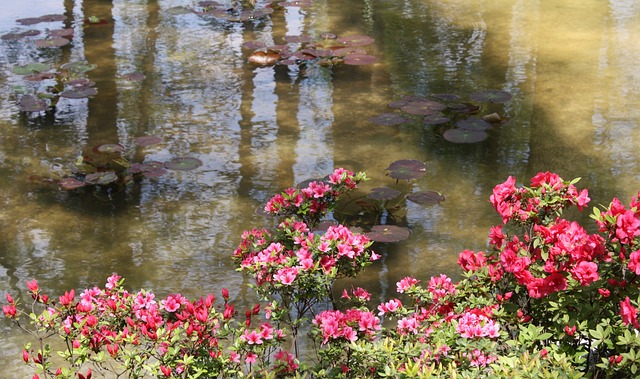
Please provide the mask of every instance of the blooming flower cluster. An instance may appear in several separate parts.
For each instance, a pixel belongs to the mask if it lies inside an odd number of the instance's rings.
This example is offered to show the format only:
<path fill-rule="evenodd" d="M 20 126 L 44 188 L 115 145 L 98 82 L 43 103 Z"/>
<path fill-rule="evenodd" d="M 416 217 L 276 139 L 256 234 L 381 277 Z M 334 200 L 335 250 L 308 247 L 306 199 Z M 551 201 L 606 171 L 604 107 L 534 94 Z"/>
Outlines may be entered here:
<path fill-rule="evenodd" d="M 375 335 L 376 331 L 381 329 L 379 318 L 369 311 L 364 311 L 357 309 L 350 309 L 343 313 L 341 310 L 329 311 L 323 311 L 314 318 L 313 324 L 317 326 L 322 336 L 323 341 L 322 344 L 326 344 L 330 340 L 356 341 L 360 338 L 370 338 Z"/>

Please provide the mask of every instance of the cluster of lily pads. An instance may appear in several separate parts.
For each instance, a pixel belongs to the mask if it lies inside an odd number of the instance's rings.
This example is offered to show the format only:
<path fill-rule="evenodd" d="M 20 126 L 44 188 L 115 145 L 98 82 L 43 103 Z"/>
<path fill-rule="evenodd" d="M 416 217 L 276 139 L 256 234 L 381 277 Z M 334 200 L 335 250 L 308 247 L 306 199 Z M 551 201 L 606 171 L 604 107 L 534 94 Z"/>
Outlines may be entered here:
<path fill-rule="evenodd" d="M 164 162 L 152 161 L 140 163 L 132 162 L 126 158 L 135 147 L 145 147 L 159 143 L 161 139 L 155 136 L 141 136 L 133 139 L 134 148 L 127 150 L 123 145 L 115 143 L 103 144 L 93 147 L 90 152 L 78 158 L 73 167 L 73 174 L 57 181 L 61 189 L 72 190 L 84 187 L 103 188 L 114 188 L 121 191 L 126 184 L 133 180 L 145 177 L 150 178 L 162 176 L 169 170 L 178 170 L 183 171 L 192 170 L 202 165 L 202 161 L 196 158 L 186 157 L 176 157 Z"/>
<path fill-rule="evenodd" d="M 56 48 L 69 44 L 74 34 L 73 29 L 67 28 L 63 28 L 61 29 L 55 29 L 47 30 L 45 38 L 37 39 L 34 40 L 35 46 L 42 48 Z M 50 14 L 38 17 L 23 18 L 16 20 L 17 23 L 24 26 L 31 26 L 39 23 L 60 22 L 66 20 L 66 16 L 59 14 Z M 7 41 L 15 41 L 24 39 L 30 37 L 40 36 L 43 33 L 39 30 L 33 29 L 28 29 L 30 30 L 11 32 L 0 36 L 0 39 Z"/>
<path fill-rule="evenodd" d="M 199 1 L 194 7 L 182 6 L 176 6 L 168 9 L 168 13 L 176 15 L 193 13 L 202 16 L 208 16 L 219 20 L 233 22 L 243 22 L 259 20 L 269 15 L 279 8 L 286 7 L 307 7 L 313 4 L 312 0 L 288 1 L 274 1 L 270 2 L 263 7 L 257 7 L 255 0 L 235 0 L 230 4 L 224 4 L 216 1 L 208 0 L 206 1 Z"/>
<path fill-rule="evenodd" d="M 415 117 L 419 117 L 421 122 L 426 126 L 435 126 L 437 131 L 445 140 L 455 143 L 473 143 L 485 140 L 488 136 L 487 131 L 497 124 L 504 124 L 509 120 L 495 112 L 483 114 L 483 103 L 500 104 L 510 101 L 512 97 L 510 93 L 500 90 L 490 89 L 472 93 L 469 97 L 472 102 L 464 102 L 460 96 L 452 94 L 435 94 L 427 98 L 412 96 L 408 96 L 388 104 L 388 107 L 397 111 L 384 113 L 370 118 L 371 122 L 380 125 L 397 125 L 413 121 Z"/>
<path fill-rule="evenodd" d="M 322 33 L 317 39 L 307 35 L 295 36 L 284 36 L 284 44 L 266 46 L 262 41 L 248 41 L 243 44 L 243 49 L 252 50 L 247 61 L 258 66 L 285 65 L 297 65 L 311 61 L 317 62 L 321 65 L 332 66 L 341 64 L 354 65 L 366 65 L 376 63 L 378 58 L 367 53 L 362 47 L 372 44 L 375 40 L 369 36 L 359 35 L 344 36 L 340 37 L 333 33 Z"/>

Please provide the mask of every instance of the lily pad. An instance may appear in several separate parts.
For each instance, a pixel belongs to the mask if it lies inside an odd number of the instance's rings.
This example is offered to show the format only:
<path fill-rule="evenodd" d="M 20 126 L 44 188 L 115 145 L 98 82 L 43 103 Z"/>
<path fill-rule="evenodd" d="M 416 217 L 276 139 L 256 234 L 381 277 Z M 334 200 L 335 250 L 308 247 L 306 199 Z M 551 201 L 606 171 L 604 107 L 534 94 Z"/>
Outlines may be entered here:
<path fill-rule="evenodd" d="M 162 162 L 157 162 L 151 161 L 153 162 L 139 163 L 133 163 L 129 168 L 129 173 L 134 174 L 140 174 L 146 177 L 152 178 L 153 177 L 159 177 L 167 172 L 162 166 Z"/>
<path fill-rule="evenodd" d="M 415 179 L 424 176 L 426 172 L 426 166 L 423 162 L 416 160 L 399 160 L 390 164 L 386 170 L 391 171 L 387 174 L 391 177 L 397 180 L 406 180 Z"/>
<path fill-rule="evenodd" d="M 115 172 L 111 171 L 105 171 L 101 172 L 97 172 L 89 174 L 85 176 L 84 180 L 87 184 L 98 185 L 107 185 L 117 181 L 118 178 Z"/>
<path fill-rule="evenodd" d="M 369 121 L 377 125 L 386 125 L 388 126 L 400 124 L 409 120 L 397 113 L 384 113 L 370 118 Z"/>
<path fill-rule="evenodd" d="M 17 33 L 8 33 L 1 36 L 0 35 L 0 39 L 4 40 L 13 41 L 22 39 L 27 37 L 34 36 L 41 34 L 41 31 L 32 29 L 33 30 L 28 30 L 23 32 Z"/>
<path fill-rule="evenodd" d="M 384 201 L 385 200 L 391 200 L 401 195 L 401 192 L 391 188 L 385 187 L 380 187 L 378 188 L 373 188 L 367 196 L 371 199 Z"/>
<path fill-rule="evenodd" d="M 402 241 L 410 237 L 411 231 L 407 228 L 394 225 L 375 225 L 370 232 L 364 234 L 371 240 L 377 242 L 385 242 L 385 243 Z"/>
<path fill-rule="evenodd" d="M 156 136 L 140 136 L 134 138 L 133 143 L 138 146 L 142 147 L 151 146 L 156 144 L 162 141 L 162 139 Z"/>
<path fill-rule="evenodd" d="M 65 98 L 76 99 L 85 98 L 97 95 L 97 90 L 92 87 L 75 87 L 64 91 L 60 93 L 60 96 Z"/>
<path fill-rule="evenodd" d="M 377 57 L 367 54 L 359 54 L 353 53 L 355 54 L 347 54 L 344 58 L 344 63 L 348 65 L 366 65 L 373 64 L 377 62 Z"/>
<path fill-rule="evenodd" d="M 76 78 L 78 79 L 73 79 L 66 82 L 67 86 L 74 88 L 78 88 L 89 87 L 96 85 L 94 84 L 96 83 L 87 78 Z"/>
<path fill-rule="evenodd" d="M 476 105 L 468 103 L 456 103 L 452 104 L 449 104 L 448 107 L 450 110 L 456 113 L 466 113 L 466 114 L 479 112 L 480 108 L 480 107 Z"/>
<path fill-rule="evenodd" d="M 33 25 L 41 22 L 41 19 L 38 17 L 28 17 L 30 18 L 25 18 L 17 19 L 16 21 L 18 24 L 27 26 L 28 25 Z"/>
<path fill-rule="evenodd" d="M 94 69 L 98 66 L 94 64 L 89 64 L 86 62 L 76 61 L 78 62 L 70 62 L 62 65 L 61 68 L 64 69 L 78 73 L 85 73 Z"/>
<path fill-rule="evenodd" d="M 121 76 L 126 80 L 133 81 L 135 82 L 144 80 L 146 77 L 143 73 L 136 71 L 134 72 L 132 72 L 124 74 Z"/>
<path fill-rule="evenodd" d="M 59 37 L 54 38 L 44 39 L 35 40 L 35 45 L 40 48 L 56 48 L 64 46 L 70 43 L 70 39 Z"/>
<path fill-rule="evenodd" d="M 18 75 L 30 75 L 35 74 L 49 70 L 51 66 L 43 63 L 32 63 L 22 66 L 15 66 L 12 68 L 12 72 Z"/>
<path fill-rule="evenodd" d="M 71 190 L 76 189 L 78 188 L 83 187 L 88 183 L 86 183 L 75 178 L 64 178 L 59 181 L 59 183 L 60 187 L 65 190 Z"/>
<path fill-rule="evenodd" d="M 434 191 L 420 191 L 407 195 L 407 199 L 418 204 L 425 205 L 433 205 L 441 202 L 445 200 L 445 197 L 441 193 Z"/>
<path fill-rule="evenodd" d="M 39 17 L 40 22 L 59 22 L 67 20 L 66 16 L 62 14 L 48 14 Z"/>
<path fill-rule="evenodd" d="M 57 29 L 51 30 L 48 32 L 49 36 L 54 37 L 69 37 L 73 36 L 74 32 L 74 30 L 70 28 L 65 28 L 67 29 Z"/>
<path fill-rule="evenodd" d="M 246 49 L 251 50 L 261 49 L 266 47 L 266 44 L 261 41 L 254 40 L 250 41 L 246 41 L 242 44 L 242 48 Z"/>
<path fill-rule="evenodd" d="M 110 154 L 122 152 L 124 150 L 124 146 L 120 144 L 115 144 L 112 143 L 108 144 L 103 144 L 96 146 L 92 149 L 95 153 L 104 154 Z"/>
<path fill-rule="evenodd" d="M 450 118 L 445 116 L 440 113 L 433 113 L 435 114 L 430 114 L 425 116 L 423 119 L 423 123 L 426 125 L 437 125 L 444 124 L 452 120 Z"/>
<path fill-rule="evenodd" d="M 28 81 L 37 82 L 42 81 L 46 79 L 50 79 L 55 78 L 55 74 L 50 72 L 41 72 L 34 74 L 25 76 L 24 79 Z"/>
<path fill-rule="evenodd" d="M 183 171 L 192 170 L 202 165 L 202 161 L 196 158 L 186 157 L 178 157 L 170 160 L 164 163 L 163 166 L 164 168 L 172 170 L 179 170 Z"/>
<path fill-rule="evenodd" d="M 44 111 L 48 109 L 47 103 L 44 100 L 32 95 L 25 95 L 20 99 L 19 106 L 20 109 L 25 112 L 39 112 Z"/>
<path fill-rule="evenodd" d="M 460 129 L 473 130 L 481 130 L 479 131 L 487 130 L 492 128 L 492 124 L 477 117 L 469 117 L 469 118 L 457 121 L 455 125 Z"/>
<path fill-rule="evenodd" d="M 458 128 L 453 128 L 448 130 L 443 133 L 443 137 L 448 141 L 455 143 L 473 143 L 480 142 L 487 138 L 488 134 L 484 131 L 478 130 L 470 130 Z"/>
<path fill-rule="evenodd" d="M 512 99 L 512 95 L 505 91 L 499 90 L 492 89 L 476 92 L 470 95 L 470 98 L 475 101 L 481 102 L 498 103 L 506 103 Z"/>
<path fill-rule="evenodd" d="M 371 37 L 364 35 L 355 35 L 353 36 L 338 37 L 336 41 L 341 44 L 353 47 L 360 46 L 366 46 L 371 44 L 376 40 Z"/>
<path fill-rule="evenodd" d="M 405 105 L 400 108 L 407 113 L 417 115 L 426 115 L 436 113 L 442 111 L 448 107 L 444 104 L 436 101 L 424 99 L 422 100 L 410 101 Z"/>

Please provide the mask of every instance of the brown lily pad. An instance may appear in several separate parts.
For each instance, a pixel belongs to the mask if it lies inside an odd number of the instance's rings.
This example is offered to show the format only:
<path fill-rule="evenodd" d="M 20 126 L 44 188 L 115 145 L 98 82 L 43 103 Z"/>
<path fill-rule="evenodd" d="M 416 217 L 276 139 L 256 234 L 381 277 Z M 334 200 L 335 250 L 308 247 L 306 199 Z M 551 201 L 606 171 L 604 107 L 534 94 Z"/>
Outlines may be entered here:
<path fill-rule="evenodd" d="M 50 37 L 72 37 L 74 34 L 74 30 L 70 28 L 66 28 L 64 29 L 58 29 L 50 30 L 48 33 Z"/>
<path fill-rule="evenodd" d="M 157 162 L 151 161 L 152 162 L 140 163 L 133 163 L 129 168 L 129 173 L 134 174 L 141 174 L 141 175 L 149 178 L 161 176 L 167 172 L 163 167 L 163 165 L 161 162 Z"/>
<path fill-rule="evenodd" d="M 407 239 L 411 235 L 411 231 L 407 228 L 394 225 L 376 225 L 372 227 L 371 231 L 364 234 L 371 240 L 377 242 L 383 242 L 387 243 L 394 242 L 398 242 Z"/>
<path fill-rule="evenodd" d="M 56 48 L 64 46 L 70 43 L 70 40 L 66 38 L 58 37 L 56 38 L 52 38 L 35 40 L 35 45 L 40 48 Z"/>
<path fill-rule="evenodd" d="M 254 50 L 261 49 L 266 47 L 265 43 L 261 41 L 251 40 L 253 41 L 246 41 L 242 44 L 242 48 L 250 50 Z"/>
<path fill-rule="evenodd" d="M 390 164 L 386 170 L 389 171 L 388 175 L 393 178 L 397 180 L 406 180 L 415 179 L 424 176 L 426 172 L 426 166 L 423 162 L 416 160 L 399 160 Z"/>
<path fill-rule="evenodd" d="M 450 118 L 445 116 L 440 113 L 433 113 L 435 114 L 426 115 L 423 119 L 424 126 L 425 125 L 437 125 L 444 124 L 452 120 Z"/>
<path fill-rule="evenodd" d="M 41 31 L 37 30 L 27 30 L 27 31 L 16 33 L 8 33 L 1 36 L 0 35 L 0 39 L 4 40 L 13 41 L 23 39 L 27 37 L 34 36 L 41 34 Z"/>
<path fill-rule="evenodd" d="M 48 108 L 47 104 L 44 100 L 32 95 L 25 95 L 20 99 L 19 106 L 20 110 L 26 112 L 39 112 L 47 110 Z"/>
<path fill-rule="evenodd" d="M 178 170 L 183 171 L 192 170 L 202 165 L 202 161 L 196 158 L 186 157 L 177 157 L 163 163 L 163 167 L 167 169 L 174 170 Z"/>
<path fill-rule="evenodd" d="M 348 65 L 366 65 L 373 64 L 377 62 L 377 57 L 367 54 L 359 54 L 355 53 L 353 54 L 347 54 L 344 58 L 344 63 Z"/>
<path fill-rule="evenodd" d="M 448 107 L 444 104 L 436 101 L 425 99 L 421 100 L 417 100 L 409 102 L 400 109 L 407 113 L 417 115 L 427 115 L 440 112 Z"/>
<path fill-rule="evenodd" d="M 93 87 L 73 87 L 60 93 L 61 97 L 72 99 L 78 99 L 85 98 L 97 95 L 97 90 Z"/>
<path fill-rule="evenodd" d="M 473 130 L 487 130 L 492 128 L 492 124 L 477 117 L 469 117 L 469 118 L 457 121 L 455 125 L 460 129 Z"/>
<path fill-rule="evenodd" d="M 445 197 L 441 193 L 434 191 L 420 191 L 407 195 L 407 199 L 418 204 L 427 205 L 434 205 L 439 203 L 445 200 Z"/>
<path fill-rule="evenodd" d="M 59 181 L 59 183 L 60 187 L 64 190 L 71 190 L 83 187 L 88 184 L 83 181 L 81 181 L 75 178 L 64 178 Z"/>

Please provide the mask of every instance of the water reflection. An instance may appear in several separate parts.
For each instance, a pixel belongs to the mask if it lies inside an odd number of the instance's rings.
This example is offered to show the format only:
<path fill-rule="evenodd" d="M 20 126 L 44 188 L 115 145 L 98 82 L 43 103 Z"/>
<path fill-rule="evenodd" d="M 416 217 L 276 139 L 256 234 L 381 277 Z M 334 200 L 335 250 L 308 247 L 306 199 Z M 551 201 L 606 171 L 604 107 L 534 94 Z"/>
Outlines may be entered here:
<path fill-rule="evenodd" d="M 419 159 L 427 164 L 428 175 L 416 182 L 397 184 L 403 191 L 438 190 L 448 198 L 444 203 L 428 208 L 409 203 L 398 219 L 414 231 L 407 242 L 376 247 L 385 257 L 357 280 L 383 299 L 391 295 L 396 281 L 406 275 L 425 277 L 442 272 L 455 273 L 456 254 L 463 249 L 483 249 L 488 226 L 499 221 L 486 201 L 493 186 L 513 174 L 521 180 L 540 170 L 555 170 L 565 177 L 582 176 L 597 203 L 618 196 L 626 200 L 638 189 L 637 153 L 640 94 L 640 47 L 633 38 L 640 33 L 640 5 L 628 0 L 547 2 L 514 0 L 474 3 L 463 1 L 409 0 L 398 1 L 366 0 L 359 6 L 336 0 L 317 0 L 312 8 L 279 8 L 268 18 L 235 25 L 191 14 L 173 15 L 167 9 L 177 5 L 194 5 L 189 1 L 26 0 L 2 9 L 0 34 L 20 30 L 14 19 L 49 13 L 67 13 L 67 22 L 32 26 L 39 29 L 70 27 L 76 32 L 72 45 L 59 50 L 39 50 L 26 40 L 0 42 L 0 206 L 0 291 L 17 292 L 27 279 L 38 278 L 45 289 L 58 291 L 100 283 L 114 270 L 125 276 L 131 288 L 145 287 L 163 293 L 178 291 L 192 297 L 227 285 L 236 301 L 250 296 L 228 258 L 244 228 L 270 224 L 253 211 L 274 192 L 308 178 L 322 176 L 338 165 L 368 172 L 372 179 L 365 187 L 397 186 L 384 169 L 396 159 Z M 416 123 L 394 127 L 372 125 L 368 118 L 387 111 L 386 104 L 405 95 L 425 96 L 434 93 L 467 94 L 485 88 L 505 89 L 515 96 L 510 105 L 491 107 L 512 120 L 478 145 L 452 145 L 432 130 Z M 198 170 L 170 174 L 130 185 L 126 192 L 109 198 L 61 192 L 33 178 L 69 173 L 69 165 L 86 150 L 99 143 L 118 142 L 127 146 L 139 135 L 158 135 L 164 142 L 132 153 L 130 159 L 163 161 L 178 156 L 194 156 L 205 162 Z M 254 67 L 247 64 L 242 44 L 250 39 L 279 44 L 285 35 L 319 34 L 328 31 L 338 34 L 371 34 L 377 41 L 372 48 L 380 63 L 364 67 Z M 90 100 L 62 100 L 52 115 L 20 115 L 11 88 L 23 80 L 10 72 L 13 66 L 39 60 L 56 64 L 85 59 L 99 67 L 87 75 L 97 83 L 98 95 Z M 0 365 L 14 365 L 21 341 L 3 319 Z M 113 21 L 99 27 L 83 25 L 89 14 Z M 125 79 L 131 71 L 146 75 L 140 82 Z"/>

